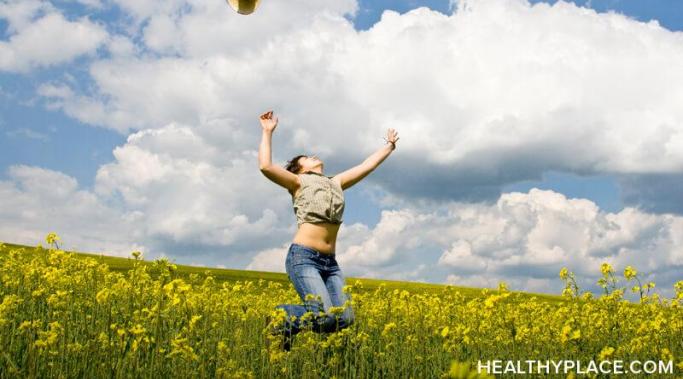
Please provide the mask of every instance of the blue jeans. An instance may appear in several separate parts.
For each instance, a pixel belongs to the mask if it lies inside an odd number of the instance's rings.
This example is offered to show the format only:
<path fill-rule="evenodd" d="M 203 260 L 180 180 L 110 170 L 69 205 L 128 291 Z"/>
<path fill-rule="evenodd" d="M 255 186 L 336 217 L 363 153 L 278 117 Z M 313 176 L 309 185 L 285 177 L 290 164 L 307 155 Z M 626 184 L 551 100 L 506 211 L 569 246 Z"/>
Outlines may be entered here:
<path fill-rule="evenodd" d="M 316 333 L 333 332 L 347 327 L 353 323 L 354 319 L 353 310 L 349 304 L 345 307 L 343 313 L 335 315 L 329 312 L 330 306 L 342 307 L 346 301 L 351 299 L 350 295 L 345 294 L 342 290 L 345 281 L 334 255 L 322 253 L 312 248 L 299 244 L 291 243 L 286 259 L 286 271 L 297 292 L 304 303 L 303 305 L 293 304 L 282 304 L 275 307 L 285 310 L 288 316 L 284 325 L 285 333 L 291 335 L 298 333 L 309 324 Z M 303 322 L 299 319 L 309 310 L 314 315 L 310 320 Z M 319 295 L 320 300 L 310 298 L 306 300 L 306 294 Z M 324 312 L 321 316 L 319 312 Z M 297 317 L 292 319 L 292 315 Z"/>

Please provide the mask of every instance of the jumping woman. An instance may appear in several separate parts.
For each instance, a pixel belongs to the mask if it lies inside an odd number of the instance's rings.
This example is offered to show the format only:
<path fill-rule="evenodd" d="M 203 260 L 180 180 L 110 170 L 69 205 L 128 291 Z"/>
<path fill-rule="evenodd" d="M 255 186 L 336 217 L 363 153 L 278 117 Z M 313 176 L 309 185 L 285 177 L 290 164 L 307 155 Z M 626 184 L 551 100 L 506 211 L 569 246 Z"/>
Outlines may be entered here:
<path fill-rule="evenodd" d="M 259 149 L 259 169 L 270 180 L 288 190 L 292 198 L 294 212 L 297 220 L 298 229 L 288 250 L 286 258 L 286 271 L 293 285 L 304 304 L 281 304 L 276 307 L 284 310 L 288 316 L 282 329 L 277 330 L 283 336 L 281 348 L 290 350 L 292 337 L 305 327 L 299 318 L 309 311 L 313 313 L 312 330 L 319 333 L 332 332 L 348 327 L 354 320 L 354 313 L 347 300 L 351 299 L 342 290 L 345 280 L 335 258 L 337 234 L 341 224 L 345 204 L 343 191 L 359 182 L 382 163 L 396 147 L 397 132 L 388 128 L 385 146 L 376 151 L 360 164 L 334 176 L 324 176 L 323 171 L 324 164 L 317 156 L 297 155 L 288 162 L 285 169 L 271 162 L 271 145 L 272 135 L 278 123 L 278 117 L 273 118 L 273 112 L 269 111 L 259 116 L 262 129 L 262 138 Z M 344 307 L 344 311 L 339 317 L 329 311 L 331 307 Z"/>

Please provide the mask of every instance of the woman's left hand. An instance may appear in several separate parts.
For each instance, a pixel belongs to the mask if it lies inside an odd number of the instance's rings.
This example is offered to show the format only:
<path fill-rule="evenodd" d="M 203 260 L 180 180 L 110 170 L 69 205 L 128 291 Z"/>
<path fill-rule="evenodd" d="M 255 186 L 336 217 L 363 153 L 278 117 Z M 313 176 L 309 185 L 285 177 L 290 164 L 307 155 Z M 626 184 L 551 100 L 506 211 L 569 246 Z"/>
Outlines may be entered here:
<path fill-rule="evenodd" d="M 384 139 L 388 142 L 386 143 L 393 143 L 394 143 L 394 145 L 399 138 L 397 133 L 394 129 L 390 128 L 389 128 L 387 132 L 387 137 Z"/>

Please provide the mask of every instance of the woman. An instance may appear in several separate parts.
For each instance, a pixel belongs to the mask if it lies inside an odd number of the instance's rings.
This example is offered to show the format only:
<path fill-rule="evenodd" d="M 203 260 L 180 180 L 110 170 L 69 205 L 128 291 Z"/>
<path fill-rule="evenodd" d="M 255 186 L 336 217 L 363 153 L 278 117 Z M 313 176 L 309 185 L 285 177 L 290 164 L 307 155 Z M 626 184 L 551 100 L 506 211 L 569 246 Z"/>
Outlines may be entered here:
<path fill-rule="evenodd" d="M 351 299 L 343 291 L 344 277 L 335 259 L 337 233 L 343 220 L 344 202 L 343 191 L 360 181 L 384 161 L 395 148 L 398 139 L 396 131 L 389 129 L 387 133 L 386 144 L 360 164 L 334 176 L 323 176 L 323 162 L 316 156 L 297 155 L 289 161 L 285 169 L 271 163 L 271 140 L 278 121 L 271 110 L 259 116 L 262 129 L 262 138 L 259 150 L 259 169 L 267 178 L 288 190 L 292 198 L 298 229 L 289 248 L 286 260 L 286 272 L 305 305 L 283 304 L 276 307 L 284 310 L 288 315 L 283 328 L 279 330 L 284 336 L 282 348 L 289 350 L 292 336 L 301 331 L 306 324 L 300 317 L 310 310 L 313 315 L 311 322 L 312 329 L 317 332 L 332 332 L 349 326 L 354 320 L 354 313 L 347 301 Z M 344 309 L 339 316 L 329 311 L 333 307 L 340 307 L 335 310 Z"/>

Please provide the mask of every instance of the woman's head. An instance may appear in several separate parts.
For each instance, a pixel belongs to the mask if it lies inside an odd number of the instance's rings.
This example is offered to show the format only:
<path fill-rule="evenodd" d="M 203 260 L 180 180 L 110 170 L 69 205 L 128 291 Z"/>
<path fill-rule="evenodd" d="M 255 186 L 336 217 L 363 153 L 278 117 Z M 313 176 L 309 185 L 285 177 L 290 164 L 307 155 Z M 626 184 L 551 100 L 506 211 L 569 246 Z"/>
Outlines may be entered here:
<path fill-rule="evenodd" d="M 318 171 L 314 169 L 319 166 L 322 173 L 323 163 L 317 156 L 313 155 L 310 156 L 306 155 L 297 155 L 287 162 L 285 168 L 292 173 L 297 174 L 308 171 Z"/>

